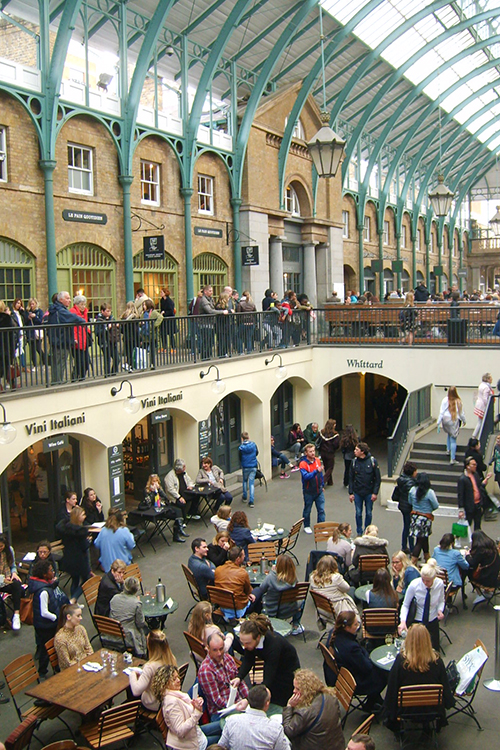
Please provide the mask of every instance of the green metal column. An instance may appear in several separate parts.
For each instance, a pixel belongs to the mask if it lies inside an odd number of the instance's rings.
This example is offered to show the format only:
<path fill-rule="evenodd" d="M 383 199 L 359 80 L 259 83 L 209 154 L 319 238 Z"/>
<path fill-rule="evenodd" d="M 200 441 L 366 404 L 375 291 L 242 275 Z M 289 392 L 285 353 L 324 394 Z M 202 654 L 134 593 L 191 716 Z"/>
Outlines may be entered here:
<path fill-rule="evenodd" d="M 416 245 L 416 239 L 417 235 L 412 234 L 411 238 L 412 246 L 412 288 L 415 289 L 417 284 L 417 268 Z M 417 231 L 418 233 L 418 228 Z"/>
<path fill-rule="evenodd" d="M 185 253 L 186 275 L 186 299 L 187 307 L 194 296 L 193 269 L 192 229 L 191 208 L 191 200 L 193 193 L 193 188 L 181 188 L 181 193 L 184 199 L 184 215 L 185 237 Z"/>
<path fill-rule="evenodd" d="M 438 249 L 438 265 L 442 271 L 442 232 L 438 231 L 437 237 Z M 442 291 L 442 277 L 443 276 L 439 275 L 436 280 L 436 292 L 439 293 Z"/>
<path fill-rule="evenodd" d="M 359 294 L 362 294 L 364 290 L 364 246 L 363 241 L 364 223 L 358 223 L 357 227 L 358 235 L 359 250 L 358 254 L 359 274 Z"/>
<path fill-rule="evenodd" d="M 240 224 L 240 209 L 242 202 L 242 198 L 232 198 L 230 202 L 233 210 L 233 230 L 234 234 L 233 251 L 234 275 L 234 287 L 241 293 L 242 276 L 241 257 Z"/>
<path fill-rule="evenodd" d="M 396 235 L 396 255 L 397 261 L 401 261 L 401 234 L 399 231 Z M 399 271 L 397 274 L 397 289 L 401 289 L 402 279 L 402 275 Z"/>
<path fill-rule="evenodd" d="M 458 234 L 458 239 L 459 261 L 459 269 L 463 268 L 463 229 Z M 463 292 L 463 278 L 460 274 L 459 279 L 459 288 L 461 295 Z"/>
<path fill-rule="evenodd" d="M 426 246 L 426 267 L 425 271 L 426 275 L 426 285 L 429 290 L 430 288 L 430 239 L 427 235 L 427 232 L 425 232 L 424 239 Z"/>
<path fill-rule="evenodd" d="M 48 294 L 49 301 L 54 293 L 61 290 L 57 290 L 57 271 L 56 248 L 55 227 L 54 204 L 53 173 L 57 163 L 55 160 L 46 160 L 38 161 L 44 175 L 45 213 L 46 251 Z"/>
<path fill-rule="evenodd" d="M 132 231 L 131 220 L 131 203 L 130 188 L 134 178 L 130 175 L 119 175 L 119 181 L 122 187 L 123 195 L 123 228 L 124 250 L 125 289 L 126 295 L 126 301 L 134 300 L 133 269 Z"/>
<path fill-rule="evenodd" d="M 384 295 L 384 280 L 383 257 L 383 227 L 377 229 L 378 236 L 379 242 L 379 259 L 382 263 L 382 268 L 379 274 L 379 298 L 382 302 Z"/>

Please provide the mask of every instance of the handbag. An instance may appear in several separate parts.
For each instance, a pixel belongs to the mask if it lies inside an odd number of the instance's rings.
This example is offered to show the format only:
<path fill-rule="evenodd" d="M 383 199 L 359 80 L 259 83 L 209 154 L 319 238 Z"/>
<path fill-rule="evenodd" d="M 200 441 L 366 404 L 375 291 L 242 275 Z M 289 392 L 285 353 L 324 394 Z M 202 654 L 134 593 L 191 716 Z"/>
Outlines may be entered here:
<path fill-rule="evenodd" d="M 468 536 L 468 524 L 463 524 L 454 522 L 452 525 L 452 529 L 451 532 L 455 537 L 464 538 Z"/>
<path fill-rule="evenodd" d="M 27 625 L 33 625 L 33 594 L 28 597 L 21 598 L 20 603 L 20 616 L 21 622 Z"/>
<path fill-rule="evenodd" d="M 406 623 L 408 627 L 412 624 L 414 623 L 416 615 L 417 609 L 417 604 L 416 599 L 414 596 L 412 600 L 410 603 L 407 616 Z"/>
<path fill-rule="evenodd" d="M 446 667 L 446 671 L 447 677 L 452 693 L 454 693 L 460 681 L 460 674 L 455 660 L 451 660 Z"/>
<path fill-rule="evenodd" d="M 396 484 L 393 490 L 391 497 L 392 500 L 399 503 L 401 496 L 400 487 Z"/>

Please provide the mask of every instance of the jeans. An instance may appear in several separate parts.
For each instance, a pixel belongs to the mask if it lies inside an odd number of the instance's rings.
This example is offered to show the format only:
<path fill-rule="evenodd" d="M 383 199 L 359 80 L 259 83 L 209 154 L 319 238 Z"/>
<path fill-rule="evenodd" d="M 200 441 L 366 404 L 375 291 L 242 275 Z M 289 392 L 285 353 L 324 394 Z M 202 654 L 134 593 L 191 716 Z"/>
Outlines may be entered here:
<path fill-rule="evenodd" d="M 211 722 L 200 726 L 200 728 L 206 736 L 208 741 L 208 745 L 216 744 L 220 738 L 222 733 L 222 730 L 219 719 L 211 721 Z"/>
<path fill-rule="evenodd" d="M 303 493 L 304 502 L 303 515 L 305 528 L 310 527 L 310 517 L 313 504 L 316 504 L 317 516 L 317 522 L 320 523 L 326 520 L 325 511 L 325 498 L 322 490 L 317 494 Z"/>
<path fill-rule="evenodd" d="M 359 536 L 363 535 L 365 528 L 372 523 L 372 510 L 373 504 L 372 499 L 372 493 L 365 495 L 361 495 L 354 493 L 355 510 L 357 533 Z M 365 507 L 365 523 L 363 526 L 363 504 Z"/>
<path fill-rule="evenodd" d="M 450 461 L 454 461 L 455 459 L 456 453 L 457 439 L 454 437 L 448 434 L 447 437 L 447 449 L 450 453 Z"/>
<path fill-rule="evenodd" d="M 257 467 L 244 467 L 242 470 L 243 474 L 242 491 L 242 495 L 243 499 L 247 499 L 247 482 L 248 484 L 248 490 L 249 502 L 252 503 L 254 502 L 254 487 Z"/>
<path fill-rule="evenodd" d="M 232 609 L 227 609 L 222 607 L 220 608 L 224 616 L 227 621 L 244 617 L 244 616 L 248 609 L 251 603 L 249 602 L 245 607 L 237 610 L 236 611 Z"/>
<path fill-rule="evenodd" d="M 402 544 L 402 551 L 408 548 L 412 551 L 414 544 L 414 538 L 409 536 L 409 532 L 411 517 L 411 511 L 405 512 L 401 511 L 403 518 Z"/>

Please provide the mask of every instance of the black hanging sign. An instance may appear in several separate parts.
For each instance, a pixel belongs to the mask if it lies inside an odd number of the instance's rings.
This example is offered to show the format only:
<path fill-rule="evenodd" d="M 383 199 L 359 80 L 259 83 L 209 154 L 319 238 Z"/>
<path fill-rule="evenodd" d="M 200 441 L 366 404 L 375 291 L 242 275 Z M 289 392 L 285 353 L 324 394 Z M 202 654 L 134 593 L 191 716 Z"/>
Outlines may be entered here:
<path fill-rule="evenodd" d="M 259 265 L 259 245 L 253 245 L 251 246 L 241 246 L 242 258 L 242 266 L 248 266 Z"/>
<path fill-rule="evenodd" d="M 155 261 L 159 260 L 163 261 L 165 259 L 164 240 L 164 235 L 159 235 L 157 236 L 144 236 L 143 241 L 144 261 Z"/>

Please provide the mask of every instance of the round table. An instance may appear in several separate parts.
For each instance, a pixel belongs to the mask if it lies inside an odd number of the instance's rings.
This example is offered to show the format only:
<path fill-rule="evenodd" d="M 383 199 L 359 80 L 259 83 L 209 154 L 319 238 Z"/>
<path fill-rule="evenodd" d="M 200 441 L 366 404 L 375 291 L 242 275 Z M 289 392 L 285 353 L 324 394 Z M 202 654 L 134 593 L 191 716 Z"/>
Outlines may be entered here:
<path fill-rule="evenodd" d="M 172 600 L 172 607 L 166 607 L 164 603 L 159 603 L 154 596 L 146 596 L 142 595 L 140 599 L 142 606 L 144 616 L 150 629 L 163 629 L 168 615 L 174 612 L 178 609 L 179 605 L 177 601 Z"/>
<path fill-rule="evenodd" d="M 291 633 L 292 629 L 292 625 L 286 621 L 273 617 L 268 617 L 271 623 L 274 631 L 285 637 Z M 234 631 L 237 636 L 240 630 L 239 624 L 234 627 Z"/>
<path fill-rule="evenodd" d="M 283 539 L 287 538 L 289 534 L 289 530 L 284 528 L 280 531 L 272 534 L 263 534 L 267 538 L 262 538 L 258 535 L 254 537 L 256 542 L 277 542 L 277 554 L 280 554 Z M 254 531 L 258 531 L 253 529 L 252 534 Z"/>
<path fill-rule="evenodd" d="M 249 576 L 250 581 L 253 586 L 257 586 L 263 583 L 266 578 L 271 570 L 265 573 L 261 573 L 259 569 L 251 568 L 247 571 Z"/>
<path fill-rule="evenodd" d="M 367 595 L 368 591 L 372 590 L 374 584 L 370 583 L 369 584 L 361 585 L 355 589 L 355 597 L 358 601 L 366 603 L 367 601 Z"/>
<path fill-rule="evenodd" d="M 398 650 L 394 644 L 389 645 L 391 646 L 383 645 L 374 649 L 370 654 L 371 661 L 379 668 L 385 671 L 390 671 L 398 654 Z M 386 661 L 387 657 L 390 657 L 390 661 Z M 381 659 L 383 663 L 379 663 Z"/>

